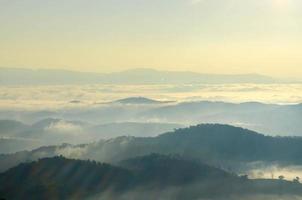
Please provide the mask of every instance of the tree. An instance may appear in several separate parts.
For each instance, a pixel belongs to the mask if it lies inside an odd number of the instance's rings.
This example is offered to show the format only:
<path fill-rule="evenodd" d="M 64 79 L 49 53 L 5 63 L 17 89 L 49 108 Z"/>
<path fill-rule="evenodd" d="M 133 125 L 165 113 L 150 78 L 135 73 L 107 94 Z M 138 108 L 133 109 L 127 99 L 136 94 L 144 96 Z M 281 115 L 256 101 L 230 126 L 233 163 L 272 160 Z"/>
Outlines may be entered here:
<path fill-rule="evenodd" d="M 299 179 L 300 181 L 300 179 L 301 178 L 297 177 L 293 179 L 293 182 L 296 183 L 300 183 Z"/>
<path fill-rule="evenodd" d="M 248 175 L 244 175 L 240 176 L 240 178 L 244 180 L 248 180 Z"/>
<path fill-rule="evenodd" d="M 284 180 L 286 178 L 282 175 L 281 174 L 278 178 L 280 179 L 278 180 Z"/>

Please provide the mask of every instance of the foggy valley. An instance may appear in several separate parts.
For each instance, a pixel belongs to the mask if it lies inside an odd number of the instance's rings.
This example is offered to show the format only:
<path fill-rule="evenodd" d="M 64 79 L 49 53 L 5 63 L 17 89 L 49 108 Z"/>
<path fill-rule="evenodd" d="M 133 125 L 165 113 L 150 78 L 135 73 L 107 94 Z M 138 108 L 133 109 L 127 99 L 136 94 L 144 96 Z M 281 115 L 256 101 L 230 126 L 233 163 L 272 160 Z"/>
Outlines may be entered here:
<path fill-rule="evenodd" d="M 42 0 L 0 0 L 0 200 L 302 200 L 302 23 L 302 0 L 93 0 Z"/>
<path fill-rule="evenodd" d="M 0 104 L 0 173 L 0 195 L 11 199 L 19 199 L 23 196 L 29 196 L 33 199 L 119 199 L 123 200 L 132 199 L 244 199 L 258 200 L 265 199 L 299 199 L 302 193 L 302 188 L 299 183 L 302 172 L 301 148 L 302 144 L 302 107 L 300 103 L 302 98 L 300 83 L 259 83 L 193 84 L 183 84 L 141 85 L 100 84 L 44 85 L 2 85 Z M 23 178 L 22 184 L 17 181 L 20 174 Z M 103 183 L 103 176 L 107 177 Z"/>

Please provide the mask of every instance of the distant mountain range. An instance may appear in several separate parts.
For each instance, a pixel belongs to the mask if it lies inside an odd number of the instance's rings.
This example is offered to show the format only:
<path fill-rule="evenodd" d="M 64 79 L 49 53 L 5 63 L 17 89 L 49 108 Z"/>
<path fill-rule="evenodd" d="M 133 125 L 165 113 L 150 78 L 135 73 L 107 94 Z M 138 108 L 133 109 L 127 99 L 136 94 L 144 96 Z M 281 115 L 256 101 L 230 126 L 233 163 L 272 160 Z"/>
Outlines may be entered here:
<path fill-rule="evenodd" d="M 64 70 L 36 70 L 13 68 L 0 68 L 0 85 L 22 85 L 31 84 L 35 85 L 52 84 L 87 84 L 91 83 L 108 84 L 192 84 L 197 83 L 195 84 L 234 83 L 274 83 L 282 81 L 267 76 L 255 74 L 240 74 L 236 75 L 216 74 L 206 74 L 183 71 L 178 72 L 176 71 L 159 71 L 151 69 L 136 69 L 113 73 L 104 74 L 100 73 L 80 72 Z"/>
<path fill-rule="evenodd" d="M 214 101 L 199 101 L 177 102 L 170 102 L 141 97 L 129 97 L 111 102 L 99 104 L 92 108 L 82 109 L 72 109 L 51 111 L 30 111 L 0 110 L 0 120 L 5 120 L 0 125 L 0 136 L 5 134 L 10 126 L 10 133 L 15 132 L 21 124 L 17 122 L 6 122 L 7 119 L 24 122 L 30 124 L 49 118 L 62 120 L 68 122 L 90 122 L 90 126 L 103 124 L 114 124 L 121 125 L 121 123 L 144 124 L 162 124 L 179 125 L 170 128 L 176 128 L 203 123 L 211 123 L 228 124 L 243 127 L 270 135 L 291 136 L 302 136 L 302 126 L 301 122 L 302 114 L 302 104 L 283 105 L 277 104 L 267 104 L 256 102 L 234 103 Z M 129 134 L 133 136 L 138 136 L 139 132 L 132 128 L 133 134 L 128 131 L 124 134 L 120 132 L 118 128 L 114 128 L 115 132 L 114 136 Z M 99 135 L 110 137 L 110 134 L 105 134 L 99 129 Z M 154 136 L 156 132 L 150 132 L 146 130 L 149 136 Z M 83 127 L 83 124 L 71 123 L 79 127 Z M 158 129 L 159 133 L 163 133 Z M 113 132 L 108 130 L 112 134 Z"/>
<path fill-rule="evenodd" d="M 0 198 L 15 199 L 55 199 L 116 199 L 120 200 L 125 199 L 137 200 L 144 199 L 149 200 L 158 199 L 173 200 L 195 200 L 203 198 L 221 198 L 234 200 L 234 194 L 242 197 L 237 199 L 245 199 L 243 196 L 264 194 L 269 195 L 302 195 L 302 185 L 297 182 L 290 182 L 282 180 L 251 180 L 246 177 L 241 177 L 207 165 L 200 162 L 192 161 L 173 156 L 165 156 L 156 154 L 146 155 L 147 156 L 138 157 L 123 161 L 118 168 L 108 164 L 103 164 L 92 161 L 83 161 L 63 158 L 63 157 L 44 158 L 34 162 L 21 164 L 0 175 Z M 182 190 L 177 190 L 180 186 Z"/>

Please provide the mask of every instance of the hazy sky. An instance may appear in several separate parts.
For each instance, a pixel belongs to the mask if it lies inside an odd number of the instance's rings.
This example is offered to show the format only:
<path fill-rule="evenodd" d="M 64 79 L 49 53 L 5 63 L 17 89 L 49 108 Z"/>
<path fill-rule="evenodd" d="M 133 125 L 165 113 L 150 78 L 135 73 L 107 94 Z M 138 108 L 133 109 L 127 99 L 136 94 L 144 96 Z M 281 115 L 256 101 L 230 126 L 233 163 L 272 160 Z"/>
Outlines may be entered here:
<path fill-rule="evenodd" d="M 188 70 L 209 73 L 257 73 L 278 76 L 291 76 L 302 77 L 302 0 L 297 0 L 0 0 L 0 66 L 7 67 L 52 68 L 61 68 L 85 71 L 93 71 L 108 72 L 140 67 L 148 67 L 163 70 Z"/>

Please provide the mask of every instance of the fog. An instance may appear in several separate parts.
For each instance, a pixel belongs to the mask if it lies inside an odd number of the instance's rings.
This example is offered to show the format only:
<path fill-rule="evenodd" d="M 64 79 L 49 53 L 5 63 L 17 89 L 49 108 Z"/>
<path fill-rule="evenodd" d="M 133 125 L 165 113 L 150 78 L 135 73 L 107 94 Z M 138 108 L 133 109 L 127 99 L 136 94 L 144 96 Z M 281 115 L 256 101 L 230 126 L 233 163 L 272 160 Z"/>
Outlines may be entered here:
<path fill-rule="evenodd" d="M 286 194 L 275 195 L 265 194 L 253 194 L 231 195 L 233 194 L 217 197 L 194 197 L 194 195 L 191 195 L 190 192 L 194 193 L 197 190 L 203 187 L 200 183 L 196 185 L 192 185 L 181 187 L 169 187 L 162 189 L 143 188 L 133 191 L 120 194 L 114 194 L 110 191 L 105 192 L 101 195 L 96 195 L 85 200 L 105 200 L 109 199 L 124 200 L 142 200 L 140 199 L 148 200 L 152 200 L 156 199 L 161 200 L 216 200 L 302 200 L 301 196 Z"/>
<path fill-rule="evenodd" d="M 85 109 L 97 106 L 103 103 L 131 96 L 142 96 L 161 100 L 180 101 L 198 101 L 202 100 L 234 102 L 246 102 L 254 101 L 266 103 L 289 104 L 302 102 L 302 84 L 194 84 L 174 85 L 172 84 L 164 85 L 95 85 L 71 85 L 41 86 L 0 86 L 0 108 L 4 109 L 39 110 L 52 110 L 74 108 L 80 108 Z"/>
<path fill-rule="evenodd" d="M 202 123 L 216 123 L 229 124 L 246 128 L 270 135 L 286 135 L 291 136 L 302 135 L 302 127 L 299 121 L 301 115 L 299 104 L 302 100 L 302 84 L 176 84 L 154 85 L 120 85 L 88 84 L 86 85 L 70 85 L 0 86 L 0 120 L 12 119 L 30 125 L 44 119 L 53 118 L 68 121 L 80 121 L 80 125 L 76 123 L 63 124 L 63 122 L 56 124 L 50 124 L 42 130 L 59 136 L 76 134 L 78 138 L 74 141 L 67 139 L 62 142 L 78 143 L 81 139 L 85 142 L 97 139 L 114 137 L 124 135 L 133 135 L 138 136 L 139 129 L 129 129 L 124 133 L 105 129 L 109 134 L 98 133 L 98 137 L 90 135 L 91 130 L 87 130 L 82 124 L 89 124 L 99 131 L 105 128 L 98 125 L 129 122 L 148 123 L 161 123 L 170 124 L 170 128 L 154 129 L 141 136 L 152 136 L 175 128 Z M 126 104 L 115 101 L 120 99 L 140 96 L 161 101 L 163 103 Z M 236 108 L 229 102 L 237 103 L 250 102 Z M 293 108 L 288 105 L 297 105 L 297 108 Z M 227 103 L 224 106 L 221 102 Z M 1 135 L 11 137 L 11 135 Z M 201 101 L 209 101 L 210 103 Z M 284 107 L 277 106 L 284 105 Z"/>
<path fill-rule="evenodd" d="M 151 153 L 155 153 L 153 149 L 159 141 L 151 138 L 177 129 L 199 124 L 215 123 L 233 125 L 250 129 L 266 135 L 279 136 L 302 136 L 302 127 L 301 123 L 302 113 L 302 84 L 225 84 L 143 85 L 96 85 L 16 86 L 0 86 L 0 152 L 3 163 L 1 167 L 2 172 L 23 162 L 59 155 L 69 158 L 94 160 L 118 165 L 121 160 Z M 115 193 L 109 192 L 94 196 L 89 199 L 103 199 L 132 200 L 148 199 L 175 200 L 179 199 L 214 200 L 302 200 L 302 198 L 286 193 L 282 195 L 268 195 L 277 193 L 275 189 L 272 193 L 258 194 L 244 193 L 240 196 L 221 191 L 224 196 L 205 196 L 198 192 L 203 190 L 208 192 L 209 188 L 201 184 L 178 187 L 171 186 L 161 189 L 152 187 L 148 188 L 139 188 L 123 193 Z M 274 162 L 262 162 L 244 163 L 240 165 L 234 161 L 230 170 L 225 171 L 241 175 L 248 175 L 248 178 L 272 181 L 278 179 L 282 175 L 289 185 L 298 177 L 302 177 L 302 165 L 294 165 L 294 158 L 290 164 Z M 173 152 L 189 152 L 189 146 L 178 146 L 177 141 L 172 148 L 176 147 Z M 221 168 L 228 169 L 227 163 L 216 161 Z M 168 147 L 167 143 L 163 143 L 156 148 Z M 261 182 L 260 186 L 266 187 L 265 183 Z M 260 143 L 267 140 L 261 137 Z M 193 156 L 198 153 L 191 152 Z M 298 143 L 301 138 L 296 138 Z M 225 188 L 224 186 L 214 190 Z"/>
<path fill-rule="evenodd" d="M 302 177 L 302 166 L 300 165 L 290 165 L 274 163 L 256 162 L 257 163 L 252 163 L 247 165 L 247 169 L 246 173 L 250 178 L 255 179 L 277 179 L 280 177 L 278 176 L 283 176 L 285 180 L 291 181 L 297 178 L 298 177 Z"/>

